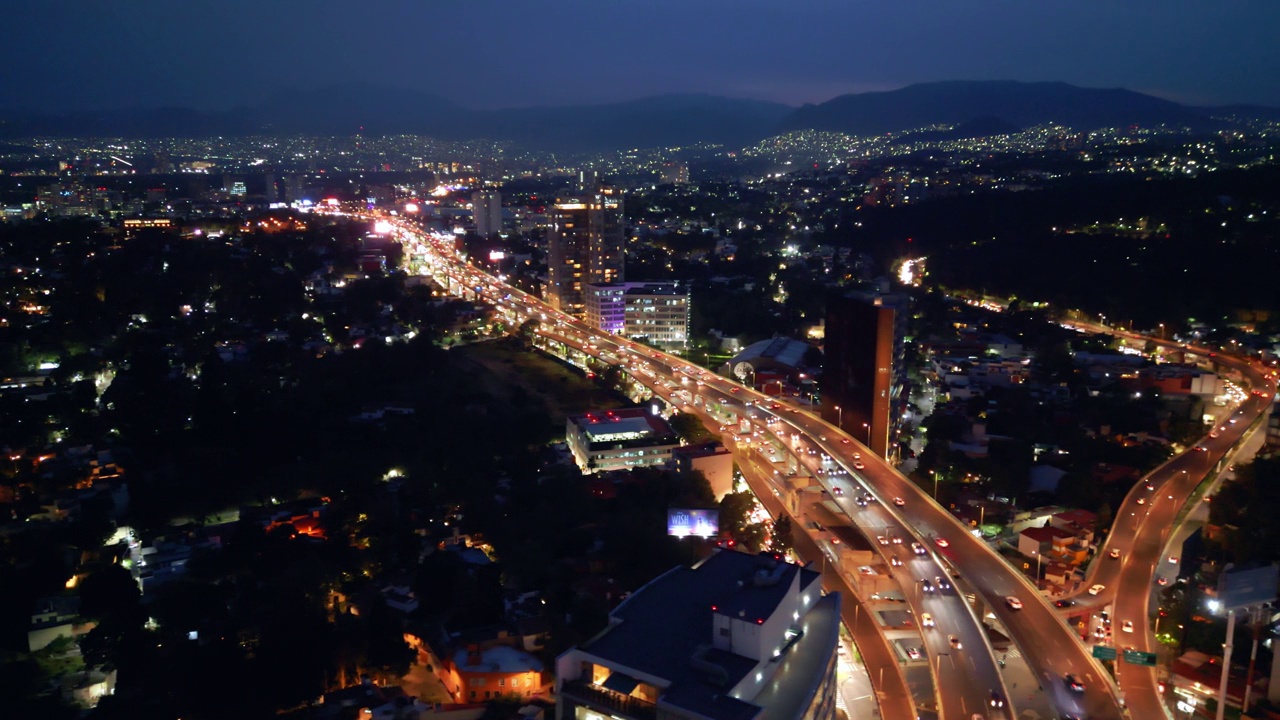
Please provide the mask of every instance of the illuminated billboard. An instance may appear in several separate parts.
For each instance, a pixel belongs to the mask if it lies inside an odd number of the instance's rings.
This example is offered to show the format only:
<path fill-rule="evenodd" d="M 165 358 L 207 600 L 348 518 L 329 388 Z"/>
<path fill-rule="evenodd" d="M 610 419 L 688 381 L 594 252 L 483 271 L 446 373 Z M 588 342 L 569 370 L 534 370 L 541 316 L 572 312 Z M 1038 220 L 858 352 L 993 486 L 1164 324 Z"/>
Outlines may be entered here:
<path fill-rule="evenodd" d="M 718 509 L 701 509 L 669 508 L 668 513 L 668 535 L 679 537 L 694 536 L 706 538 L 713 537 L 719 533 L 718 522 Z"/>

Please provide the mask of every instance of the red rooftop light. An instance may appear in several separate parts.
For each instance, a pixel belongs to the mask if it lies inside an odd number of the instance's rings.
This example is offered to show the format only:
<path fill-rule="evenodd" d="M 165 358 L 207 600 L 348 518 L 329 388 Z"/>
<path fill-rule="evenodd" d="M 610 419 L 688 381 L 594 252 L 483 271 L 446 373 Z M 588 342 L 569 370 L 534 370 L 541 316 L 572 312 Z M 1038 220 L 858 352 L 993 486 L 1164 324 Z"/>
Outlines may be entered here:
<path fill-rule="evenodd" d="M 764 619 L 762 618 L 758 618 L 757 620 L 757 624 L 759 625 L 763 625 L 764 621 Z"/>

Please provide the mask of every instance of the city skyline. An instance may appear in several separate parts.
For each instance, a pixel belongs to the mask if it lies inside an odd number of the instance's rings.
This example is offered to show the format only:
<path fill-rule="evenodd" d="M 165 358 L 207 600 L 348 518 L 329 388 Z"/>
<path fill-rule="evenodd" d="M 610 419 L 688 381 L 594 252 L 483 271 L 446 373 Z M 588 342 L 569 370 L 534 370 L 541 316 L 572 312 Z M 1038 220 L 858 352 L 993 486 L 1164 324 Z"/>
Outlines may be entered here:
<path fill-rule="evenodd" d="M 796 104 L 821 102 L 845 93 L 887 90 L 938 80 L 1060 81 L 1091 87 L 1121 87 L 1193 105 L 1244 104 L 1280 105 L 1280 55 L 1267 30 L 1280 24 L 1280 8 L 1253 3 L 1175 7 L 1146 0 L 1112 7 L 1103 3 L 1028 5 L 1001 2 L 932 4 L 926 16 L 912 8 L 847 5 L 814 0 L 797 4 L 702 2 L 693 7 L 664 0 L 597 7 L 574 1 L 513 8 L 490 2 L 419 5 L 398 0 L 375 0 L 356 11 L 328 0 L 296 5 L 280 1 L 264 9 L 239 0 L 173 6 L 141 0 L 126 7 L 18 2 L 0 35 L 0 62 L 14 91 L 4 102 L 6 107 L 44 111 L 93 110 L 174 105 L 214 110 L 267 101 L 289 91 L 368 81 L 437 95 L 472 109 L 608 103 L 670 93 L 704 93 Z M 58 38 L 58 52 L 48 53 L 49 38 Z"/>

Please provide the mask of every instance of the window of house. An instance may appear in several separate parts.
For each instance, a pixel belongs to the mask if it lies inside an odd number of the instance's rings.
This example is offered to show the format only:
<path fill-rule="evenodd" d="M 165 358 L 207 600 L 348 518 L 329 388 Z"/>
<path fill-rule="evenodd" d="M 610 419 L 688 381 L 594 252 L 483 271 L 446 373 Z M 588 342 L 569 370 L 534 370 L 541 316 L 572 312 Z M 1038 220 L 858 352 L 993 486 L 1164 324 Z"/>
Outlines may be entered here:
<path fill-rule="evenodd" d="M 498 681 L 498 686 L 500 687 L 504 687 L 505 685 L 505 679 L 503 678 L 499 678 Z"/>
<path fill-rule="evenodd" d="M 731 632 L 730 628 L 726 627 L 723 627 L 719 629 L 720 636 L 725 637 L 730 636 Z"/>

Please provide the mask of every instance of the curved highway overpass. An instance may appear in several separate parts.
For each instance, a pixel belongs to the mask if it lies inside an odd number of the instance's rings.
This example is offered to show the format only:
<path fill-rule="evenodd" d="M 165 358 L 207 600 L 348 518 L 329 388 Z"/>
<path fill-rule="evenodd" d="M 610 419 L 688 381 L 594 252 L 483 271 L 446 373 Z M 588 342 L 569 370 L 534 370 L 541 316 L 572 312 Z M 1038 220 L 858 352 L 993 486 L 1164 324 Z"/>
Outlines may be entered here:
<path fill-rule="evenodd" d="M 432 252 L 463 287 L 520 316 L 550 320 L 544 331 L 594 355 L 609 354 L 655 392 L 682 405 L 663 384 L 690 374 L 701 379 L 700 393 L 746 412 L 751 407 L 774 412 L 799 442 L 825 454 L 842 472 L 817 476 L 856 525 L 912 537 L 927 548 L 925 555 L 901 555 L 894 571 L 917 615 L 928 611 L 939 625 L 938 633 L 923 632 L 939 697 L 941 717 L 970 719 L 976 713 L 985 718 L 1012 717 L 1012 707 L 991 708 L 990 693 L 1004 684 L 974 610 L 959 593 L 926 593 L 917 580 L 951 575 L 983 601 L 978 610 L 993 613 L 1020 648 L 1059 715 L 1095 718 L 1158 718 L 1166 715 L 1151 669 L 1123 664 L 1118 678 L 1124 695 L 1073 630 L 1025 577 L 890 464 L 868 452 L 860 443 L 814 415 L 794 409 L 770 409 L 776 401 L 678 358 L 591 328 L 471 266 L 455 252 L 452 237 L 436 236 L 402 219 L 395 226 Z M 1103 557 L 1095 563 L 1094 580 L 1116 594 L 1116 617 L 1145 625 L 1153 572 L 1163 553 L 1167 530 L 1198 484 L 1264 410 L 1275 390 L 1274 373 L 1253 361 L 1218 354 L 1215 361 L 1240 372 L 1248 385 L 1267 397 L 1252 394 L 1235 412 L 1235 418 L 1199 449 L 1182 454 L 1155 471 L 1128 496 L 1106 545 L 1122 550 L 1119 561 Z M 1153 641 L 1146 633 L 1134 633 L 1134 648 L 1147 650 Z M 876 545 L 887 560 L 904 551 L 910 544 L 886 547 Z M 1070 688 L 1062 679 L 1069 673 L 1084 681 L 1084 688 Z M 658 371 L 651 379 L 638 369 L 641 361 Z M 864 507 L 855 500 L 864 490 L 875 499 Z M 947 636 L 955 634 L 963 649 L 957 652 Z M 1208 349 L 1186 348 L 1187 352 L 1209 354 Z M 1124 711 L 1120 698 L 1125 697 L 1131 712 Z"/>

